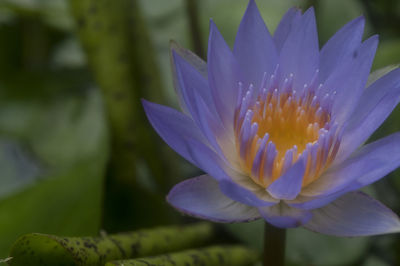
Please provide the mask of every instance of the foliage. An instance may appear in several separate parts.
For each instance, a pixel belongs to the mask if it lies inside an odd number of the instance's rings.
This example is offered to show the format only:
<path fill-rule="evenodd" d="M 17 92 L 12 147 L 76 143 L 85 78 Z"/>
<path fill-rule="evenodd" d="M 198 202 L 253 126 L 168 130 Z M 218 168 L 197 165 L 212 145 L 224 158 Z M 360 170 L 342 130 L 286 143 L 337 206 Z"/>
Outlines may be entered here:
<path fill-rule="evenodd" d="M 117 266 L 132 265 L 139 266 L 154 265 L 177 266 L 193 266 L 197 265 L 220 266 L 239 266 L 252 265 L 260 258 L 258 253 L 250 249 L 239 246 L 214 246 L 206 248 L 194 250 L 190 250 L 164 255 L 138 259 L 128 260 L 124 260 L 106 263 L 106 266 Z"/>
<path fill-rule="evenodd" d="M 202 223 L 185 227 L 179 226 L 163 227 L 147 230 L 111 235 L 104 234 L 99 237 L 61 237 L 36 233 L 24 235 L 17 240 L 13 246 L 9 256 L 13 258 L 9 263 L 13 265 L 103 265 L 108 261 L 149 256 L 176 251 L 190 247 L 198 247 L 203 245 L 211 240 L 213 235 L 213 229 L 210 224 Z"/>

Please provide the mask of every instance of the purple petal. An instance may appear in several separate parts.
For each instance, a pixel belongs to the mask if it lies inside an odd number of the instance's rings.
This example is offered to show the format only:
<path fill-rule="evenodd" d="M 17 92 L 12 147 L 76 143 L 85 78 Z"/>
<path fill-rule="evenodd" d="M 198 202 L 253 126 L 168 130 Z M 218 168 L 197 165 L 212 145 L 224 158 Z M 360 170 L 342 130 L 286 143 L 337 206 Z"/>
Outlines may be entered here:
<path fill-rule="evenodd" d="M 142 100 L 143 107 L 150 122 L 153 127 L 164 141 L 173 149 L 188 161 L 196 165 L 196 164 L 189 152 L 187 142 L 186 143 L 187 138 L 192 138 L 202 142 L 207 142 L 199 129 L 195 124 L 191 118 L 171 108 L 165 106 Z"/>
<path fill-rule="evenodd" d="M 240 202 L 244 204 L 257 207 L 260 206 L 272 206 L 278 203 L 280 201 L 273 198 L 266 192 L 261 187 L 257 190 L 253 190 L 252 187 L 250 188 L 245 187 L 231 180 L 226 179 L 219 182 L 221 191 L 226 195 L 233 200 Z"/>
<path fill-rule="evenodd" d="M 220 183 L 220 187 L 223 193 L 235 201 L 237 201 L 250 206 L 269 206 L 276 204 L 277 200 L 265 196 L 263 197 L 257 195 L 256 191 L 252 191 L 247 187 L 242 186 L 234 182 L 233 178 L 236 174 L 225 161 L 220 158 L 217 154 L 202 143 L 193 139 L 188 139 L 188 148 L 192 157 L 198 166 L 200 168 L 215 179 Z"/>
<path fill-rule="evenodd" d="M 219 32 L 212 19 L 210 22 L 210 31 L 208 49 L 208 73 L 209 85 L 212 91 L 215 105 L 221 119 L 221 120 L 228 132 L 233 132 L 233 128 L 234 108 L 235 108 L 239 89 L 238 84 L 241 80 L 239 68 L 237 62 L 230 49 Z"/>
<path fill-rule="evenodd" d="M 373 84 L 375 82 L 389 73 L 394 70 L 399 68 L 400 66 L 399 64 L 394 64 L 378 69 L 374 71 L 368 76 L 368 80 L 366 86 L 367 88 Z"/>
<path fill-rule="evenodd" d="M 396 133 L 364 146 L 344 162 L 329 170 L 318 179 L 303 189 L 301 195 L 310 197 L 321 196 L 327 196 L 337 192 L 351 188 L 353 190 L 355 190 L 372 183 L 378 180 L 397 168 L 400 164 L 400 133 Z"/>
<path fill-rule="evenodd" d="M 337 157 L 339 160 L 344 159 L 350 154 L 359 146 L 368 139 L 371 134 L 378 128 L 389 115 L 398 103 L 400 100 L 400 68 L 392 71 L 380 79 L 375 82 L 365 90 L 361 97 L 360 101 L 351 117 L 348 121 L 342 138 L 342 142 Z"/>
<path fill-rule="evenodd" d="M 274 33 L 273 39 L 275 43 L 277 51 L 280 52 L 292 28 L 293 27 L 299 23 L 301 16 L 301 10 L 300 10 L 296 8 L 290 8 L 282 18 Z"/>
<path fill-rule="evenodd" d="M 268 207 L 260 207 L 259 210 L 261 215 L 266 221 L 274 226 L 281 228 L 292 228 L 300 226 L 306 223 L 310 220 L 312 215 L 311 212 L 290 207 L 283 203 Z"/>
<path fill-rule="evenodd" d="M 290 200 L 294 199 L 298 195 L 301 190 L 302 183 L 305 170 L 305 166 L 304 161 L 300 159 L 290 168 L 289 168 L 284 175 L 280 177 L 268 186 L 267 190 L 274 198 L 281 199 Z"/>
<path fill-rule="evenodd" d="M 216 116 L 212 114 L 207 105 L 197 93 L 195 93 L 195 101 L 196 105 L 195 108 L 198 114 L 197 123 L 208 140 L 218 154 L 222 157 L 232 162 L 237 160 L 236 153 L 236 148 L 233 140 L 227 137 L 226 130 Z"/>
<path fill-rule="evenodd" d="M 332 203 L 322 208 L 312 211 L 312 218 L 304 227 L 312 231 L 325 234 L 344 237 L 365 236 L 392 233 L 400 232 L 400 220 L 398 216 L 389 209 L 379 202 L 365 194 L 360 192 L 352 192 L 341 197 Z"/>
<path fill-rule="evenodd" d="M 186 180 L 174 186 L 167 196 L 167 201 L 174 207 L 180 211 L 191 216 L 216 222 L 230 223 L 235 222 L 246 222 L 258 219 L 260 218 L 257 208 L 251 207 L 232 200 L 223 194 L 219 189 L 218 182 L 208 175 L 204 175 Z"/>
<path fill-rule="evenodd" d="M 293 82 L 295 90 L 300 91 L 304 88 L 305 83 L 309 84 L 319 66 L 319 54 L 318 37 L 314 13 L 314 9 L 310 8 L 302 16 L 298 24 L 292 27 L 282 48 L 280 55 L 280 61 L 283 77 L 284 78 L 288 78 L 290 74 L 294 74 Z"/>
<path fill-rule="evenodd" d="M 317 196 L 313 197 L 303 196 L 300 194 L 296 199 L 289 201 L 285 201 L 288 205 L 292 207 L 306 210 L 310 210 L 320 208 L 330 203 L 338 198 L 344 194 L 347 193 L 352 190 L 351 187 L 346 188 L 335 193 L 334 193 L 327 196 Z"/>
<path fill-rule="evenodd" d="M 334 69 L 338 67 L 342 67 L 342 64 L 346 57 L 350 56 L 357 50 L 361 43 L 365 21 L 364 17 L 360 17 L 353 20 L 348 23 L 343 27 L 325 44 L 321 50 L 320 59 L 320 70 L 319 74 L 322 81 L 326 80 L 326 79 Z"/>
<path fill-rule="evenodd" d="M 278 55 L 271 36 L 261 16 L 254 0 L 250 0 L 246 11 L 241 21 L 235 41 L 233 52 L 242 70 L 244 78 L 244 86 L 247 87 L 251 82 L 257 90 L 260 86 L 264 73 L 266 73 L 268 77 L 272 74 L 278 61 Z"/>
<path fill-rule="evenodd" d="M 198 167 L 208 174 L 214 178 L 219 181 L 226 180 L 230 179 L 229 175 L 223 170 L 228 168 L 228 162 L 224 162 L 224 158 L 222 158 L 209 147 L 203 143 L 193 139 L 187 139 L 188 151 Z"/>
<path fill-rule="evenodd" d="M 188 63 L 176 53 L 172 51 L 174 60 L 176 67 L 176 75 L 184 102 L 189 114 L 191 115 L 194 121 L 212 146 L 221 154 L 220 148 L 215 137 L 223 134 L 225 130 L 220 126 L 216 126 L 221 124 L 220 121 L 216 121 L 215 113 L 216 113 L 209 87 L 207 82 L 202 75 L 198 72 Z"/>
<path fill-rule="evenodd" d="M 172 52 L 174 52 L 178 54 L 187 62 L 193 67 L 206 79 L 208 74 L 207 71 L 207 63 L 191 51 L 182 47 L 176 42 L 172 40 L 170 42 L 170 54 L 173 65 L 174 63 L 172 56 Z"/>
<path fill-rule="evenodd" d="M 174 87 L 178 97 L 181 108 L 185 113 L 188 113 L 184 99 L 183 100 L 182 90 L 176 74 L 175 61 L 173 55 L 175 53 L 180 55 L 185 60 L 203 76 L 204 79 L 207 79 L 207 64 L 200 58 L 189 50 L 182 47 L 175 41 L 170 41 L 170 55 L 171 65 Z"/>
<path fill-rule="evenodd" d="M 180 94 L 189 113 L 193 115 L 194 112 L 193 107 L 195 100 L 195 92 L 201 97 L 204 102 L 206 102 L 212 112 L 216 113 L 214 104 L 210 88 L 209 88 L 207 79 L 190 64 L 186 61 L 178 54 L 172 51 L 172 58 L 175 65 L 174 69 L 177 84 L 180 90 Z"/>
<path fill-rule="evenodd" d="M 363 42 L 358 50 L 339 67 L 330 75 L 324 84 L 324 87 L 328 89 L 328 93 L 336 92 L 335 99 L 333 105 L 332 112 L 336 118 L 334 119 L 339 123 L 344 123 L 356 107 L 361 96 L 367 80 L 378 43 L 378 36 L 374 36 Z"/>

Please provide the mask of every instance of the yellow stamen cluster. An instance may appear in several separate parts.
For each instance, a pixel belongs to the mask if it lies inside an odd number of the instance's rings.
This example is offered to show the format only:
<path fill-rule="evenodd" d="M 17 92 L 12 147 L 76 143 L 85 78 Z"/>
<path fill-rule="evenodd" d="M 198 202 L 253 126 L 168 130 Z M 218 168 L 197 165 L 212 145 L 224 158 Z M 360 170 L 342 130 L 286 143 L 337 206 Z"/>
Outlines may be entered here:
<path fill-rule="evenodd" d="M 303 181 L 304 186 L 315 180 L 326 167 L 332 161 L 336 154 L 339 143 L 336 139 L 336 134 L 327 134 L 321 140 L 321 134 L 328 132 L 330 125 L 329 123 L 331 118 L 329 113 L 323 110 L 317 100 L 316 96 L 312 93 L 299 97 L 287 92 L 279 93 L 275 90 L 258 97 L 254 104 L 250 109 L 252 112 L 251 124 L 256 126 L 257 132 L 246 142 L 241 141 L 241 128 L 244 121 L 237 121 L 236 142 L 239 151 L 243 145 L 246 146 L 245 154 L 241 156 L 241 164 L 242 168 L 255 182 L 264 187 L 266 187 L 281 176 L 293 163 L 303 156 L 306 163 L 306 170 Z M 263 142 L 263 138 L 269 140 Z"/>
<path fill-rule="evenodd" d="M 284 93 L 277 96 L 272 93 L 268 93 L 266 101 L 260 102 L 260 108 L 255 109 L 252 122 L 259 123 L 257 135 L 261 139 L 267 132 L 269 135 L 269 140 L 274 143 L 278 152 L 277 158 L 279 162 L 284 156 L 287 150 L 291 149 L 297 145 L 297 154 L 294 156 L 300 155 L 306 147 L 306 143 L 313 143 L 319 138 L 319 130 L 324 127 L 326 123 L 330 121 L 330 117 L 328 113 L 321 111 L 317 113 L 319 106 L 317 102 L 313 107 L 311 104 L 314 94 L 310 94 L 304 99 L 293 100 L 292 96 L 288 93 Z"/>

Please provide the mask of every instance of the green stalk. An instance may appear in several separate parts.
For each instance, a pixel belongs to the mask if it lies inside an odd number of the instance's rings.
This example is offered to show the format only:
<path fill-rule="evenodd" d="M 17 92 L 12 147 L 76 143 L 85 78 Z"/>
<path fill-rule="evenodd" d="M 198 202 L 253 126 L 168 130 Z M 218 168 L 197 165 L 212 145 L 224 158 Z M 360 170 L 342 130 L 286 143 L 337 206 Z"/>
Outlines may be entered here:
<path fill-rule="evenodd" d="M 171 159 L 166 159 L 166 155 L 160 149 L 158 143 L 159 139 L 147 121 L 140 99 L 144 98 L 159 102 L 162 94 L 162 84 L 158 67 L 156 63 L 155 52 L 151 44 L 148 31 L 137 0 L 70 0 L 71 11 L 76 20 L 78 37 L 85 51 L 89 66 L 94 78 L 102 93 L 109 127 L 111 149 L 104 190 L 104 200 L 103 227 L 109 231 L 131 230 L 143 227 L 170 223 L 170 218 L 164 205 L 164 198 L 159 195 L 164 195 L 169 186 L 168 181 L 171 174 Z M 140 181 L 144 179 L 154 186 L 154 191 L 150 192 Z M 152 206 L 158 213 L 147 211 L 143 202 L 148 206 Z"/>
<path fill-rule="evenodd" d="M 158 148 L 149 136 L 150 129 L 147 125 L 140 98 L 158 94 L 158 101 L 162 92 L 162 88 L 159 71 L 156 64 L 155 55 L 150 42 L 147 29 L 141 15 L 140 9 L 136 0 L 69 0 L 72 12 L 77 22 L 77 32 L 86 53 L 88 62 L 95 79 L 102 92 L 111 131 L 112 145 L 112 154 L 111 158 L 115 177 L 126 183 L 135 182 L 137 155 L 143 158 L 150 169 L 151 175 L 156 178 L 158 183 L 163 184 L 165 180 L 165 167 L 155 154 L 159 153 Z"/>
<path fill-rule="evenodd" d="M 263 261 L 263 266 L 285 266 L 285 247 L 286 233 L 286 229 L 277 228 L 265 222 L 264 242 Z"/>
<path fill-rule="evenodd" d="M 195 266 L 199 265 L 208 266 L 241 266 L 252 265 L 259 260 L 259 255 L 253 250 L 240 246 L 215 246 L 202 249 L 188 250 L 177 253 L 145 258 L 108 262 L 105 266 L 127 266 L 131 265 L 138 266 L 160 265 L 167 266 Z"/>
<path fill-rule="evenodd" d="M 108 261 L 142 257 L 177 251 L 188 248 L 200 247 L 210 242 L 213 236 L 213 228 L 211 224 L 205 223 L 194 224 L 196 225 L 184 226 L 179 226 L 161 227 L 153 229 L 141 230 L 134 232 L 106 235 L 99 237 L 61 237 L 50 235 L 34 233 L 25 235 L 18 239 L 13 246 L 10 255 L 13 259 L 8 262 L 12 265 L 103 265 Z"/>

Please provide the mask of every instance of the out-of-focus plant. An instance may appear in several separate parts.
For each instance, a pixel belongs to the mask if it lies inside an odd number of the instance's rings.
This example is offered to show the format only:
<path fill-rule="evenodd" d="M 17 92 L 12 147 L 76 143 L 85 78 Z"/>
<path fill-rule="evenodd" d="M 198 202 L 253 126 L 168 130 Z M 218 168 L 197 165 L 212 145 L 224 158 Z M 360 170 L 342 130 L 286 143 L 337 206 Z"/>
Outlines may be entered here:
<path fill-rule="evenodd" d="M 215 232 L 212 224 L 202 223 L 185 226 L 178 226 L 162 227 L 150 229 L 144 229 L 137 231 L 108 235 L 104 233 L 98 237 L 61 237 L 52 235 L 38 234 L 28 234 L 21 237 L 14 243 L 10 253 L 11 260 L 10 265 L 103 265 L 109 261 L 144 257 L 173 252 L 189 248 L 201 247 L 212 242 Z"/>
<path fill-rule="evenodd" d="M 101 90 L 104 101 L 110 132 L 110 139 L 111 147 L 105 187 L 104 216 L 105 228 L 110 229 L 133 228 L 144 225 L 159 224 L 166 221 L 166 211 L 163 207 L 163 198 L 158 194 L 147 190 L 140 182 L 138 177 L 145 178 L 155 186 L 155 192 L 165 191 L 168 182 L 170 166 L 165 160 L 144 119 L 144 115 L 140 105 L 139 98 L 145 96 L 162 99 L 162 86 L 158 68 L 145 23 L 143 20 L 138 1 L 131 0 L 109 1 L 70 1 L 77 26 L 78 33 L 86 53 L 89 64 L 95 79 Z M 157 212 L 146 212 L 143 202 L 152 206 Z M 138 218 L 137 213 L 142 213 Z"/>

